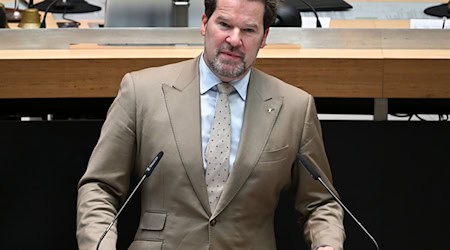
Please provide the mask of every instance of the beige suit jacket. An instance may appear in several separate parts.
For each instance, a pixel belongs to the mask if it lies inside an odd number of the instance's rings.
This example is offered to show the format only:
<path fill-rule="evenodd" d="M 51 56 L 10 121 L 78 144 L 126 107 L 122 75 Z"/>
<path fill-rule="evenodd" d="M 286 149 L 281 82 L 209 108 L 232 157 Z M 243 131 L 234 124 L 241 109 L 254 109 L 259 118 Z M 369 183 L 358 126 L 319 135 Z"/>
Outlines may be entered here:
<path fill-rule="evenodd" d="M 314 181 L 296 161 L 296 156 L 299 152 L 318 167 L 323 179 L 331 185 L 331 173 L 323 145 L 320 125 L 317 117 L 313 98 L 303 91 L 255 69 L 251 73 L 240 142 L 234 166 L 215 211 L 211 214 L 206 188 L 201 148 L 201 130 L 198 58 L 157 68 L 151 68 L 127 74 L 123 79 L 119 93 L 109 110 L 98 143 L 93 152 L 86 172 L 79 184 L 77 224 L 77 236 L 80 249 L 95 249 L 95 245 L 125 199 L 129 189 L 131 174 L 135 170 L 140 177 L 152 158 L 160 151 L 164 151 L 164 156 L 152 175 L 141 185 L 141 217 L 134 241 L 129 249 L 191 249 L 196 250 L 219 249 L 248 249 L 263 250 L 276 249 L 274 230 L 274 213 L 281 190 L 296 189 L 296 207 L 304 224 L 305 237 L 312 247 L 325 244 L 341 249 L 345 237 L 342 222 L 343 213 L 341 209 L 318 183 Z M 115 226 L 101 243 L 101 249 L 115 249 L 117 234 Z"/>

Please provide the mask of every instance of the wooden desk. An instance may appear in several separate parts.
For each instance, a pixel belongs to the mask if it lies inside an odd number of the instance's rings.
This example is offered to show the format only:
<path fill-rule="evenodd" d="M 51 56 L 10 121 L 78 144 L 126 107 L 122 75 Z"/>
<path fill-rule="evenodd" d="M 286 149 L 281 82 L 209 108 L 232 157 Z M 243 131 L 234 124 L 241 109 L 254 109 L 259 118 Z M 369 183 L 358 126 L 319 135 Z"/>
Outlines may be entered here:
<path fill-rule="evenodd" d="M 450 50 L 430 49 L 426 50 L 382 49 L 303 49 L 297 46 L 279 46 L 273 45 L 261 50 L 255 66 L 291 84 L 304 89 L 317 97 L 384 98 L 450 98 Z M 2 79 L 0 83 L 0 98 L 56 98 L 115 97 L 120 80 L 125 73 L 134 70 L 171 63 L 196 57 L 201 53 L 203 47 L 110 47 L 91 45 L 77 45 L 69 49 L 47 50 L 0 50 L 0 68 L 2 72 Z M 331 27 L 390 28 L 409 28 L 409 20 L 333 20 Z M 87 27 L 87 20 L 82 27 Z"/>
<path fill-rule="evenodd" d="M 261 50 L 256 63 L 256 67 L 289 83 L 304 89 L 317 97 L 394 98 L 450 98 L 450 50 L 381 50 L 305 49 L 290 47 L 270 46 Z M 202 52 L 202 47 L 184 48 L 163 47 L 147 48 L 123 48 L 75 46 L 68 50 L 17 50 L 1 51 L 0 67 L 2 71 L 2 79 L 0 83 L 0 98 L 47 98 L 80 97 L 112 97 L 116 95 L 121 77 L 127 72 L 153 66 L 157 66 L 196 57 Z"/>

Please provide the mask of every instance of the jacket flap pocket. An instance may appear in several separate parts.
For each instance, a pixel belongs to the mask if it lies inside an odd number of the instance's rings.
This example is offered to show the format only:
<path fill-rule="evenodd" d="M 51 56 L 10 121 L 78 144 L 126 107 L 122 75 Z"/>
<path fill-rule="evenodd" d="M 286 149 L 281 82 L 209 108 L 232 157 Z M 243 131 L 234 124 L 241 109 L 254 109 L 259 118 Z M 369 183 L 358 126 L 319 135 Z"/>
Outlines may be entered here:
<path fill-rule="evenodd" d="M 151 230 L 161 230 L 164 228 L 166 220 L 167 215 L 166 213 L 158 212 L 146 212 L 143 217 L 141 221 L 140 226 L 142 229 Z"/>
<path fill-rule="evenodd" d="M 129 246 L 128 250 L 137 250 L 141 249 L 152 250 L 161 250 L 162 248 L 162 241 L 148 241 L 140 240 L 136 240 L 132 242 L 133 243 Z"/>
<path fill-rule="evenodd" d="M 284 146 L 273 148 L 267 149 L 262 154 L 259 161 L 262 162 L 272 162 L 284 160 L 288 155 L 289 151 L 289 145 L 284 145 Z"/>

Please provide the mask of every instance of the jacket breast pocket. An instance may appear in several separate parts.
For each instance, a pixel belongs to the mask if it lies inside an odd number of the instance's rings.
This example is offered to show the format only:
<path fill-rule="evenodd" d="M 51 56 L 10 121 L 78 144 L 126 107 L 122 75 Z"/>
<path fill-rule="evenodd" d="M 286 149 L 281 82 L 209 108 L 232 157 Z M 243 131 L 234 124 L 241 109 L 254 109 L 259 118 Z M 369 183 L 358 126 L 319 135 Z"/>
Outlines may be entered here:
<path fill-rule="evenodd" d="M 167 214 L 162 212 L 146 212 L 141 220 L 140 224 L 140 228 L 144 230 L 159 231 L 163 230 L 166 222 Z"/>
<path fill-rule="evenodd" d="M 262 154 L 259 161 L 261 163 L 272 163 L 282 161 L 286 159 L 288 155 L 289 151 L 289 145 L 285 145 L 280 147 L 266 148 L 265 150 Z"/>

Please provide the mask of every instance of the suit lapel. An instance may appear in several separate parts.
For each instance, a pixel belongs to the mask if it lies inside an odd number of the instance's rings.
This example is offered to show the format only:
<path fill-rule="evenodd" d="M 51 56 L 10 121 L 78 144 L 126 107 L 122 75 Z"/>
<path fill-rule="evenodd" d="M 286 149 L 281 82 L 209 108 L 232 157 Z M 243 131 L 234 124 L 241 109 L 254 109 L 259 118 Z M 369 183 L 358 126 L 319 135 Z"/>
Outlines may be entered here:
<path fill-rule="evenodd" d="M 206 189 L 201 148 L 201 123 L 199 85 L 198 63 L 199 57 L 195 60 L 192 60 L 183 70 L 179 77 L 173 83 L 167 84 L 163 84 L 163 91 L 165 98 L 166 104 L 180 156 L 185 169 L 192 185 L 205 211 L 210 211 Z"/>
<path fill-rule="evenodd" d="M 278 91 L 273 85 L 273 81 L 264 76 L 260 71 L 253 69 L 249 84 L 243 124 L 238 152 L 234 165 L 233 170 L 229 178 L 219 201 L 213 217 L 221 212 L 229 203 L 234 197 L 250 175 L 257 163 L 264 149 L 282 105 L 282 97 L 278 96 Z"/>

